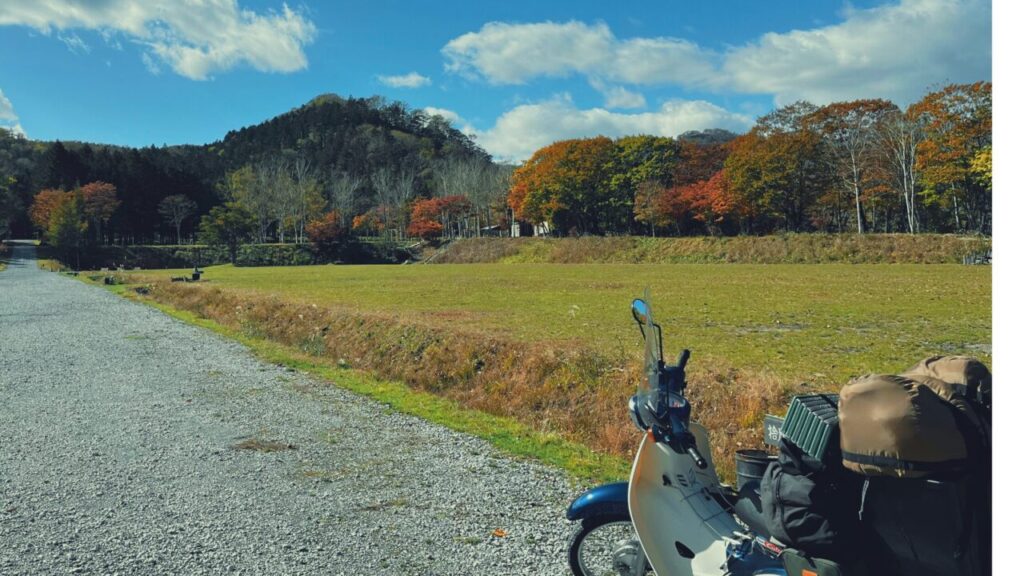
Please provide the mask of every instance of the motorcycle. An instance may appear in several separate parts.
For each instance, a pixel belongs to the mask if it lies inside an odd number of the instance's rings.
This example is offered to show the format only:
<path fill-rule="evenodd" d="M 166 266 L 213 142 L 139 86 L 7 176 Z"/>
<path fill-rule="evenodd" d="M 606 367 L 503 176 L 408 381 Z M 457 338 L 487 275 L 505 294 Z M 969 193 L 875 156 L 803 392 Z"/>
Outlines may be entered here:
<path fill-rule="evenodd" d="M 760 508 L 754 488 L 747 486 L 738 491 L 720 481 L 711 458 L 707 430 L 690 420 L 691 406 L 683 394 L 686 385 L 685 368 L 691 352 L 684 350 L 675 366 L 664 364 L 661 332 L 646 298 L 632 303 L 632 313 L 644 336 L 644 381 L 629 402 L 629 413 L 635 425 L 645 433 L 635 458 L 630 481 L 597 486 L 578 497 L 567 510 L 567 519 L 581 523 L 570 541 L 569 566 L 575 576 L 615 575 L 636 576 L 655 574 L 714 576 L 786 576 L 781 547 L 771 541 L 760 520 Z"/>
<path fill-rule="evenodd" d="M 815 481 L 820 500 L 805 505 L 792 498 L 808 498 L 807 477 L 798 468 L 783 489 L 783 463 L 743 471 L 747 481 L 737 488 L 721 483 L 711 456 L 707 431 L 691 419 L 692 408 L 685 395 L 688 350 L 683 350 L 676 365 L 664 363 L 661 329 L 646 298 L 633 300 L 631 310 L 644 338 L 644 375 L 629 403 L 630 418 L 643 435 L 635 457 L 629 482 L 600 486 L 583 494 L 570 506 L 566 516 L 581 523 L 570 545 L 569 562 L 574 575 L 766 576 L 859 574 L 944 575 L 990 575 L 991 527 L 991 459 L 989 447 L 990 396 L 981 395 L 988 368 L 971 377 L 962 367 L 940 386 L 977 417 L 956 425 L 962 442 L 973 450 L 973 464 L 958 471 L 913 477 L 857 476 L 841 467 Z M 821 430 L 805 417 L 815 410 L 810 402 L 828 395 L 796 396 L 787 419 L 769 416 L 765 420 L 765 443 L 780 446 L 788 466 L 796 466 L 794 458 L 813 458 L 794 442 L 803 441 L 824 456 Z M 839 522 L 848 517 L 860 524 L 847 526 L 847 541 L 829 531 L 830 548 L 824 553 L 818 531 L 797 539 L 789 529 L 818 515 L 820 521 Z M 774 491 L 766 495 L 764 516 L 759 486 L 766 467 L 771 471 L 767 481 Z M 795 519 L 778 529 L 780 508 Z M 784 546 L 772 538 L 782 532 L 792 545 Z M 956 392 L 951 382 L 958 381 L 967 394 Z M 829 413 L 835 416 L 833 400 L 828 400 Z M 790 498 L 787 504 L 778 505 L 782 494 Z M 950 428 L 935 428 L 942 434 Z"/>

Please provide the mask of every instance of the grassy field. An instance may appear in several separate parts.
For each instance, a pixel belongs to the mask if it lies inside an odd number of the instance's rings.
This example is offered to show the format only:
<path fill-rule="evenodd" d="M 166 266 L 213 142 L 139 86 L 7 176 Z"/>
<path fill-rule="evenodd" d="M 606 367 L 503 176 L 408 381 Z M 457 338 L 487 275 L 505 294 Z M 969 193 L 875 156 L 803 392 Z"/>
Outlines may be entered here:
<path fill-rule="evenodd" d="M 716 462 L 728 477 L 732 470 L 732 449 L 759 445 L 764 413 L 783 413 L 791 392 L 836 390 L 853 375 L 902 370 L 927 355 L 964 353 L 991 360 L 991 267 L 955 265 L 749 265 L 479 264 L 414 266 L 336 266 L 265 268 L 210 267 L 200 283 L 170 283 L 169 278 L 187 270 L 128 272 L 122 281 L 146 285 L 142 298 L 217 324 L 246 341 L 269 341 L 333 369 L 358 368 L 434 395 L 461 407 L 522 424 L 546 437 L 555 437 L 618 457 L 609 464 L 570 464 L 589 477 L 609 477 L 626 467 L 637 438 L 622 409 L 639 377 L 640 337 L 629 313 L 629 302 L 648 286 L 666 337 L 666 354 L 672 357 L 684 346 L 693 350 L 689 395 L 694 402 L 696 418 L 711 430 Z M 542 444 L 517 439 L 515 451 L 564 466 L 566 462 L 547 455 Z M 494 437 L 509 435 L 500 425 L 489 432 Z"/>
<path fill-rule="evenodd" d="M 484 332 L 525 341 L 547 341 L 559 346 L 583 343 L 605 354 L 638 355 L 640 338 L 627 309 L 631 300 L 649 286 L 656 313 L 665 330 L 666 355 L 687 346 L 696 354 L 694 362 L 710 360 L 737 368 L 773 372 L 787 381 L 840 382 L 865 372 L 899 370 L 927 355 L 938 353 L 968 353 L 989 361 L 991 338 L 991 267 L 944 265 L 485 265 L 343 266 L 269 268 L 210 267 L 204 277 L 211 285 L 232 291 L 273 295 L 290 301 L 342 307 L 355 311 L 395 313 L 428 325 L 468 332 Z M 163 278 L 186 271 L 171 271 L 157 277 Z"/>

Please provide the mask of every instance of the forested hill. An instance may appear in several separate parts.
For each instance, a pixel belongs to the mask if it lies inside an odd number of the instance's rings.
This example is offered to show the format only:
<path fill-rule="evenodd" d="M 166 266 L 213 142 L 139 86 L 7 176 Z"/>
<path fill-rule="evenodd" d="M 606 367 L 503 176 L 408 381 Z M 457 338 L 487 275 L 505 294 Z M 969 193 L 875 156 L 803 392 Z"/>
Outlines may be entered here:
<path fill-rule="evenodd" d="M 208 146 L 206 150 L 214 153 L 232 169 L 251 163 L 269 160 L 281 154 L 299 155 L 310 161 L 315 169 L 323 171 L 341 170 L 367 176 L 381 166 L 419 165 L 424 160 L 447 157 L 487 157 L 486 153 L 469 138 L 439 116 L 430 116 L 421 110 L 411 110 L 400 102 L 388 102 L 380 97 L 364 99 L 345 99 L 333 94 L 319 96 L 303 106 L 257 125 L 229 132 L 223 140 Z"/>
<path fill-rule="evenodd" d="M 162 198 L 183 193 L 197 203 L 200 215 L 225 199 L 221 189 L 226 174 L 248 165 L 289 164 L 301 161 L 306 171 L 325 183 L 342 175 L 368 184 L 370 175 L 382 169 L 415 173 L 417 191 L 429 193 L 431 166 L 444 159 L 490 161 L 490 157 L 468 137 L 451 126 L 446 120 L 380 97 L 350 99 L 331 94 L 316 97 L 307 104 L 259 124 L 228 133 L 222 140 L 205 145 L 131 148 L 92 143 L 31 141 L 15 137 L 0 129 L 0 193 L 0 213 L 14 214 L 10 224 L 12 235 L 29 236 L 32 232 L 27 212 L 35 194 L 46 188 L 69 190 L 96 180 L 114 184 L 121 205 L 109 222 L 108 231 L 137 242 L 147 241 L 158 230 L 170 233 L 156 209 Z M 373 189 L 365 184 L 355 194 L 370 195 Z"/>

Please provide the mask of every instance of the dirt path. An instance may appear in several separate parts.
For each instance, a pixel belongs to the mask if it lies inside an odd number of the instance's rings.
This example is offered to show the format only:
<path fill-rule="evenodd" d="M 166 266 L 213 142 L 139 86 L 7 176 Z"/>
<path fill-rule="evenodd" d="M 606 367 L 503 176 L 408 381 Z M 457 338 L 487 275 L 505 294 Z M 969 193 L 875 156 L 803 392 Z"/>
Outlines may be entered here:
<path fill-rule="evenodd" d="M 37 269 L 34 246 L 16 245 L 9 268 L 0 273 L 0 574 L 120 573 L 128 574 L 565 574 L 565 549 L 570 529 L 562 513 L 574 493 L 562 473 L 505 458 L 481 440 L 390 411 L 387 407 L 288 370 L 256 360 L 243 346 L 75 280 Z M 503 539 L 491 535 L 498 527 L 508 534 Z"/>

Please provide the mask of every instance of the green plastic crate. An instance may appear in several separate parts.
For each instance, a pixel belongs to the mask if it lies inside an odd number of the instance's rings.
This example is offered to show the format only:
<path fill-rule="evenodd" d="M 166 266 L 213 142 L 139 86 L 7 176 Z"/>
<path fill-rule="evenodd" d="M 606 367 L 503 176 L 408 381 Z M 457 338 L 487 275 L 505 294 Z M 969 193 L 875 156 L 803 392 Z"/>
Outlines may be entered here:
<path fill-rule="evenodd" d="M 829 451 L 838 449 L 838 394 L 812 394 L 793 397 L 782 426 L 782 435 L 805 453 L 820 461 L 824 460 Z"/>

